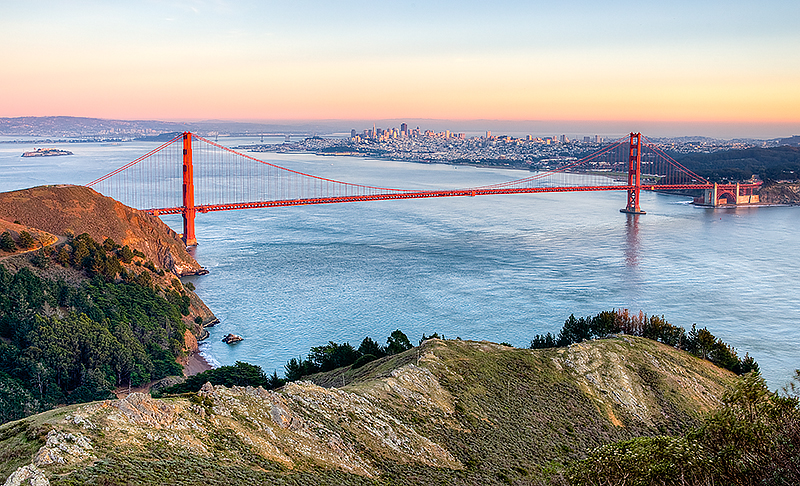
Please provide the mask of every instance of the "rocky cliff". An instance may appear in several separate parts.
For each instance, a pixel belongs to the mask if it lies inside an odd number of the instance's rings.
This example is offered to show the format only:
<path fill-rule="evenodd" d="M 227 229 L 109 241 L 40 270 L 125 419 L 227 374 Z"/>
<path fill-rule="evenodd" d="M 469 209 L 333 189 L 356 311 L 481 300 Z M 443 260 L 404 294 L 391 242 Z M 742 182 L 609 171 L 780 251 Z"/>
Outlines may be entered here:
<path fill-rule="evenodd" d="M 180 275 L 193 274 L 202 269 L 186 250 L 178 235 L 155 216 L 134 209 L 85 187 L 65 185 L 61 186 L 41 186 L 22 190 L 0 193 L 0 219 L 19 222 L 23 225 L 57 235 L 88 233 L 95 240 L 101 242 L 110 237 L 116 242 L 139 250 L 161 267 Z"/>
<path fill-rule="evenodd" d="M 796 183 L 765 183 L 759 191 L 759 198 L 761 203 L 766 204 L 800 204 L 800 184 Z"/>
<path fill-rule="evenodd" d="M 430 340 L 409 351 L 375 361 L 357 369 L 343 368 L 271 391 L 255 388 L 228 388 L 206 384 L 199 393 L 161 400 L 137 393 L 122 399 L 63 408 L 0 426 L 0 477 L 9 477 L 7 484 L 223 484 L 227 486 L 264 484 L 538 484 L 549 480 L 562 462 L 583 457 L 592 447 L 629 437 L 680 432 L 695 424 L 703 412 L 714 409 L 733 376 L 709 363 L 653 341 L 625 336 L 576 344 L 568 348 L 536 350 L 518 349 L 486 342 Z"/>

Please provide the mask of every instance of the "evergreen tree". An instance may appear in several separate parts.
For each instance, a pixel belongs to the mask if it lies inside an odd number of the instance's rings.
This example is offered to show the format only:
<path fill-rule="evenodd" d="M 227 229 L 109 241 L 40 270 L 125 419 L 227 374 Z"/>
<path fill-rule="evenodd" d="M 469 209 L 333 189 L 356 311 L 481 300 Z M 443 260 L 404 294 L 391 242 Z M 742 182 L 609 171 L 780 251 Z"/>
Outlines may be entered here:
<path fill-rule="evenodd" d="M 0 249 L 1 249 L 7 252 L 13 252 L 17 250 L 16 244 L 11 236 L 10 231 L 4 231 L 0 236 Z"/>
<path fill-rule="evenodd" d="M 389 355 L 397 354 L 412 348 L 413 346 L 406 335 L 398 329 L 391 333 L 390 337 L 387 340 L 386 353 Z"/>

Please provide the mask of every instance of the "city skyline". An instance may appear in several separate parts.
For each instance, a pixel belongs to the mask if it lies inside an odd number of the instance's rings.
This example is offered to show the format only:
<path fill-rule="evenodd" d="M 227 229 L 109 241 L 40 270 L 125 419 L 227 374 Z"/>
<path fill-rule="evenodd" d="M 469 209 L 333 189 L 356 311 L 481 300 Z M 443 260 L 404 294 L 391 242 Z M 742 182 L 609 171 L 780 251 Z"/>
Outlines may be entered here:
<path fill-rule="evenodd" d="M 771 0 L 757 5 L 743 2 L 671 2 L 668 7 L 650 2 L 613 1 L 598 5 L 588 1 L 548 2 L 438 2 L 432 5 L 411 3 L 389 7 L 372 2 L 279 2 L 149 1 L 118 4 L 90 1 L 70 4 L 48 1 L 18 3 L 6 1 L 0 25 L 0 41 L 6 46 L 0 87 L 7 94 L 0 105 L 0 117 L 66 115 L 121 119 L 195 120 L 353 120 L 424 119 L 457 121 L 462 132 L 480 120 L 493 122 L 478 129 L 533 131 L 601 132 L 604 125 L 625 126 L 659 135 L 687 135 L 777 137 L 800 133 L 800 60 L 793 50 L 800 44 L 800 33 L 794 24 L 800 4 L 786 0 Z"/>

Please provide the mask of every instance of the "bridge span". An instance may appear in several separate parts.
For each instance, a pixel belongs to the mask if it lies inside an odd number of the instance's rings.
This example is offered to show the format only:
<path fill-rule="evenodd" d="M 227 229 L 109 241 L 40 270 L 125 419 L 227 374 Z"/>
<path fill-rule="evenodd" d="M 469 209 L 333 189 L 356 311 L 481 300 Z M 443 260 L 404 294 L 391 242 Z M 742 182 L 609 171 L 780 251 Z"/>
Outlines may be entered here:
<path fill-rule="evenodd" d="M 195 218 L 197 213 L 243 209 L 407 199 L 566 192 L 625 191 L 627 205 L 619 211 L 630 214 L 645 214 L 639 203 L 641 191 L 702 191 L 703 195 L 695 198 L 695 203 L 709 206 L 758 203 L 758 183 L 736 184 L 713 183 L 687 169 L 639 133 L 631 133 L 580 159 L 568 161 L 561 166 L 520 179 L 478 187 L 437 190 L 398 189 L 345 182 L 304 173 L 276 165 L 236 151 L 189 132 L 185 132 L 131 162 L 91 182 L 87 186 L 128 205 L 155 214 L 181 214 L 183 218 L 183 237 L 187 246 L 196 245 Z"/>

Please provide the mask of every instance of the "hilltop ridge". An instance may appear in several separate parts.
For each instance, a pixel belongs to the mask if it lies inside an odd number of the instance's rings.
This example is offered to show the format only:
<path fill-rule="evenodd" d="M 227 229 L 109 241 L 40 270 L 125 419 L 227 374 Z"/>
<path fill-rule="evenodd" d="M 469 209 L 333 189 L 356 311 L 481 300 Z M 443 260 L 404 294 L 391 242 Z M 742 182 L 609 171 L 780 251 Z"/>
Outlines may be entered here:
<path fill-rule="evenodd" d="M 592 447 L 627 438 L 681 432 L 698 423 L 703 412 L 715 409 L 734 376 L 708 362 L 648 339 L 623 336 L 553 349 L 517 349 L 487 342 L 428 340 L 417 348 L 378 360 L 357 369 L 343 368 L 274 390 L 206 385 L 198 393 L 157 400 L 143 394 L 55 410 L 0 426 L 0 477 L 34 475 L 44 484 L 159 484 L 177 479 L 186 484 L 401 484 L 453 483 L 458 484 L 539 484 L 547 478 L 552 465 L 583 458 Z"/>

